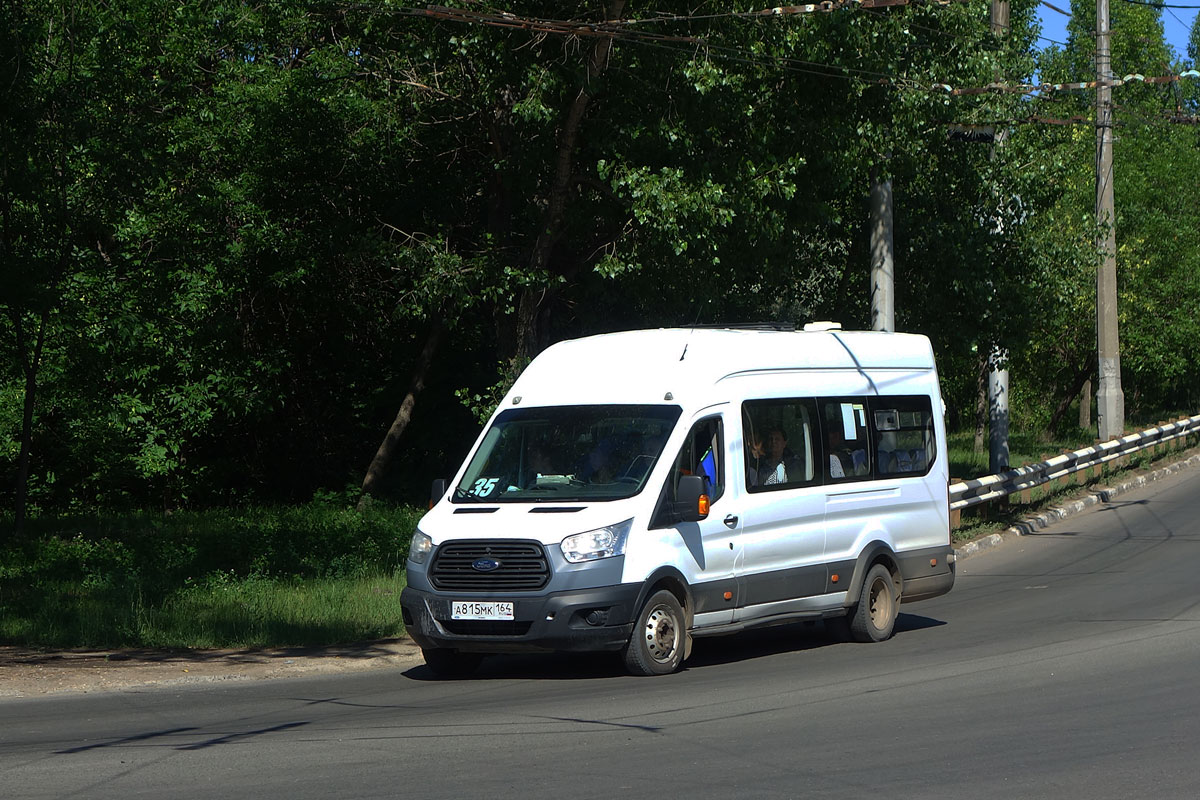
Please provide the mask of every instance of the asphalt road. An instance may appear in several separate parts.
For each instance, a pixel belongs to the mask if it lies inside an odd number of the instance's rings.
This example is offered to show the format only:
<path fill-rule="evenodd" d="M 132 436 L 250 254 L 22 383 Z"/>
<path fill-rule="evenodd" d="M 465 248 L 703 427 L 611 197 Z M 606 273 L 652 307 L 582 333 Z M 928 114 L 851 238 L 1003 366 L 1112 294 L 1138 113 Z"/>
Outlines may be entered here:
<path fill-rule="evenodd" d="M 1093 511 L 961 562 L 955 591 L 945 597 L 904 607 L 897 636 L 882 645 L 829 644 L 818 627 L 792 626 L 717 640 L 700 640 L 685 672 L 662 678 L 627 678 L 612 659 L 510 657 L 492 660 L 473 681 L 436 682 L 420 667 L 339 676 L 0 701 L 0 796 L 5 798 L 212 797 L 609 798 L 615 796 L 718 798 L 832 797 L 1061 798 L 1200 797 L 1200 475 L 1193 470 L 1160 481 Z"/>

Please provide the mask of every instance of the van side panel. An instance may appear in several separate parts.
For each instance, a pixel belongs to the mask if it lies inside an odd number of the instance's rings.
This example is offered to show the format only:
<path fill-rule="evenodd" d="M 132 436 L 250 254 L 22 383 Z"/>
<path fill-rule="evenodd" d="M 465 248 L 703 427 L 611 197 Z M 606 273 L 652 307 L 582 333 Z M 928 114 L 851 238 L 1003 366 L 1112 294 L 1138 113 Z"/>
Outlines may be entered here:
<path fill-rule="evenodd" d="M 804 489 L 744 494 L 743 533 L 745 560 L 739 576 L 743 586 L 743 599 L 734 618 L 745 619 L 754 616 L 753 606 L 824 593 L 827 579 L 824 552 L 825 548 L 824 497 L 820 486 Z"/>

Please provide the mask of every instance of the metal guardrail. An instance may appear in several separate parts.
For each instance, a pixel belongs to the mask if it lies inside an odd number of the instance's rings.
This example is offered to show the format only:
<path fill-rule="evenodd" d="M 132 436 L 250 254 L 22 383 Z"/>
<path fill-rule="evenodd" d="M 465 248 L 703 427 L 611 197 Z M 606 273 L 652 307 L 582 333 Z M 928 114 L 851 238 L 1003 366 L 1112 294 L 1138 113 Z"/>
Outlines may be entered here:
<path fill-rule="evenodd" d="M 964 481 L 952 482 L 949 488 L 951 512 L 958 511 L 1005 497 L 1143 450 L 1193 434 L 1200 434 L 1200 414 L 1178 421 L 1164 424 L 1087 448 L 1053 457 L 1043 462 L 1024 466 L 1001 473 Z"/>

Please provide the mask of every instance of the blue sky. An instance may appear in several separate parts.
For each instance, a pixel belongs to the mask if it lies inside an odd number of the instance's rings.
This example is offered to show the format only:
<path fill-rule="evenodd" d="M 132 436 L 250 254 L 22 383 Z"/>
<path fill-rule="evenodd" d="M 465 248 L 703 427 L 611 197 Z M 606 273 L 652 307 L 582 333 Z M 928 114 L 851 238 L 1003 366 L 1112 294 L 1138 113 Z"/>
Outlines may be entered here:
<path fill-rule="evenodd" d="M 1186 46 L 1192 23 L 1198 13 L 1196 9 L 1174 8 L 1164 8 L 1162 14 L 1163 27 L 1167 41 L 1183 59 L 1187 57 Z M 1066 25 L 1069 18 L 1041 4 L 1038 12 L 1042 27 L 1042 36 L 1060 42 L 1066 42 Z M 1066 11 L 1070 11 L 1070 0 L 1051 0 L 1051 4 L 1057 8 Z M 1200 5 L 1200 0 L 1176 0 L 1182 5 Z M 1050 43 L 1043 40 L 1042 44 L 1049 47 Z M 1115 4 L 1122 0 L 1109 0 Z"/>

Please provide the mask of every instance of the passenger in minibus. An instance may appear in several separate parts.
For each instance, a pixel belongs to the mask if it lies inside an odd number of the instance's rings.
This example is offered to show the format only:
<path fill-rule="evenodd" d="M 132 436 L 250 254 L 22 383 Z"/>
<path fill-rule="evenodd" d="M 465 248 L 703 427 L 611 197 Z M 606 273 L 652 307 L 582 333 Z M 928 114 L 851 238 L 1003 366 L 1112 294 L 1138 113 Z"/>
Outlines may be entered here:
<path fill-rule="evenodd" d="M 787 434 L 781 426 L 772 426 L 768 431 L 765 442 L 752 440 L 752 452 L 757 460 L 756 480 L 758 485 L 763 486 L 797 481 L 803 479 L 803 468 L 798 458 L 788 447 Z"/>

